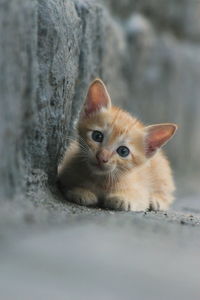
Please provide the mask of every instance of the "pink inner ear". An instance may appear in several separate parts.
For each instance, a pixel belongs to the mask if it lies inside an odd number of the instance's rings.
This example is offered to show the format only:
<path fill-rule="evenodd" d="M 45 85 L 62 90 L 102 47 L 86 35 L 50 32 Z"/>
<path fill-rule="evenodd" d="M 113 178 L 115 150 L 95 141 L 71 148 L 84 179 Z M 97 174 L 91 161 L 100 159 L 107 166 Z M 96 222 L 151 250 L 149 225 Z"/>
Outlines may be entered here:
<path fill-rule="evenodd" d="M 86 99 L 84 110 L 85 110 L 85 114 L 88 115 L 94 112 L 99 110 L 103 107 L 108 108 L 111 106 L 111 101 L 108 93 L 105 86 L 104 85 L 100 80 L 95 80 L 91 85 L 89 88 Z"/>
<path fill-rule="evenodd" d="M 151 157 L 156 151 L 157 149 L 161 147 L 172 137 L 176 130 L 176 125 L 172 124 L 163 124 L 159 125 L 153 125 L 148 127 L 147 130 L 147 135 L 145 139 L 145 141 L 146 149 L 145 149 L 147 157 Z"/>

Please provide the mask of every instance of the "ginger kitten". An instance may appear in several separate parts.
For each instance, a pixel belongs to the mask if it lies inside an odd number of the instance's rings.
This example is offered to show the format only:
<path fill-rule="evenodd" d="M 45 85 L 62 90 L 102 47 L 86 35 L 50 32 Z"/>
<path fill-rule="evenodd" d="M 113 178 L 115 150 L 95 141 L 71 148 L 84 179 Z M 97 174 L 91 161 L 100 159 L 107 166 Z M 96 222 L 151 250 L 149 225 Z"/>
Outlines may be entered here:
<path fill-rule="evenodd" d="M 128 113 L 117 107 L 112 106 L 110 97 L 104 84 L 100 79 L 96 79 L 89 87 L 85 103 L 79 118 L 77 129 L 78 135 L 77 140 L 72 142 L 66 153 L 63 161 L 58 169 L 58 179 L 63 192 L 67 199 L 80 205 L 93 206 L 102 206 L 106 208 L 117 210 L 145 211 L 149 209 L 158 210 L 166 210 L 173 201 L 173 192 L 175 188 L 169 164 L 166 158 L 160 150 L 160 149 L 174 134 L 177 128 L 176 124 L 158 124 L 145 127 L 142 123 Z"/>

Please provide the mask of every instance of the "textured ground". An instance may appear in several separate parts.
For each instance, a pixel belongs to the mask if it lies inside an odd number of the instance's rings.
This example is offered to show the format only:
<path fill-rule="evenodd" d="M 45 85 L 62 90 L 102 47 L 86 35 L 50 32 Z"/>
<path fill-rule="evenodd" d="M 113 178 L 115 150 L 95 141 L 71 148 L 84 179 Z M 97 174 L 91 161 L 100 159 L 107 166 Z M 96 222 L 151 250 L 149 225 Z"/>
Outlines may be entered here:
<path fill-rule="evenodd" d="M 26 230 L 18 236 L 15 236 L 12 242 L 1 238 L 1 254 L 0 258 L 1 270 L 0 282 L 1 298 L 5 300 L 42 299 L 88 299 L 114 299 L 135 299 L 139 300 L 152 299 L 189 299 L 196 300 L 200 298 L 199 281 L 199 269 L 200 265 L 198 260 L 200 243 L 200 232 L 198 227 L 185 226 L 175 223 L 167 223 L 151 217 L 145 218 L 139 214 L 122 214 L 99 214 L 95 216 L 73 217 L 64 226 L 52 230 L 45 228 L 39 232 L 35 230 L 31 232 Z"/>
<path fill-rule="evenodd" d="M 55 206 L 48 209 L 53 211 L 52 216 L 47 218 L 48 222 L 42 223 L 34 220 L 34 214 L 24 215 L 24 222 L 11 228 L 3 226 L 0 232 L 0 292 L 2 300 L 44 299 L 87 300 L 97 299 L 112 300 L 130 299 L 145 300 L 186 299 L 199 300 L 200 295 L 199 282 L 199 262 L 200 230 L 199 197 L 187 198 L 183 201 L 178 200 L 171 211 L 164 213 L 128 213 L 107 211 L 96 209 L 89 209 L 71 204 L 63 204 L 62 215 Z M 192 206 L 194 212 L 189 212 Z M 59 213 L 61 220 L 57 219 Z"/>

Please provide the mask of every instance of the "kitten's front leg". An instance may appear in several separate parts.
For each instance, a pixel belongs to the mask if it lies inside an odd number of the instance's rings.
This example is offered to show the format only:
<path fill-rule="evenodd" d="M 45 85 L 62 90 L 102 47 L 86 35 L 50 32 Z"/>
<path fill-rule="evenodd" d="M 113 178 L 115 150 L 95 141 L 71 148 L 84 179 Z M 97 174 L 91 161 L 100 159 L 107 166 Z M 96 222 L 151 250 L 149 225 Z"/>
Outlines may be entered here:
<path fill-rule="evenodd" d="M 146 202 L 138 200 L 134 199 L 134 197 L 130 195 L 122 194 L 111 194 L 105 198 L 104 201 L 104 207 L 110 209 L 114 210 L 127 211 L 143 211 L 147 210 L 148 206 Z"/>
<path fill-rule="evenodd" d="M 70 201 L 80 205 L 89 206 L 93 206 L 97 205 L 98 201 L 98 200 L 95 194 L 88 190 L 83 188 L 74 188 L 71 190 L 69 190 L 65 192 L 66 198 Z"/>

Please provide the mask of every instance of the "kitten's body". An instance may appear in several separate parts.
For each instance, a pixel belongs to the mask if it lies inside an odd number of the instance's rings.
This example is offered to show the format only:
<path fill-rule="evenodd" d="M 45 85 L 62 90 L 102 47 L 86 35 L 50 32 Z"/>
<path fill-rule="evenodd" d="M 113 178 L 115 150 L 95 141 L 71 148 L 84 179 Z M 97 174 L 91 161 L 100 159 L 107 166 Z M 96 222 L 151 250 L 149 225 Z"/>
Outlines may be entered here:
<path fill-rule="evenodd" d="M 101 88 L 106 88 L 101 81 L 97 80 L 92 84 L 89 90 L 93 89 L 90 93 L 88 92 L 85 109 L 86 113 L 81 115 L 78 125 L 78 136 L 77 141 L 73 142 L 69 148 L 59 169 L 59 180 L 63 190 L 68 200 L 84 205 L 99 205 L 108 208 L 122 210 L 143 211 L 148 209 L 161 210 L 166 210 L 173 200 L 174 185 L 169 164 L 167 160 L 161 151 L 157 151 L 158 145 L 158 136 L 157 131 L 162 129 L 162 136 L 164 125 L 168 130 L 168 135 L 172 136 L 171 126 L 176 126 L 169 124 L 152 126 L 146 127 L 136 119 L 131 116 L 119 108 L 108 105 L 111 98 L 108 98 L 102 106 L 102 99 L 109 97 L 106 90 L 104 95 Z M 103 133 L 104 138 L 102 142 L 97 142 L 91 139 L 91 134 L 93 131 Z M 128 156 L 124 157 L 119 156 L 116 151 L 122 145 L 130 150 Z M 94 102 L 92 107 L 91 102 L 95 97 L 99 103 Z M 148 146 L 144 143 L 148 132 Z M 163 137 L 162 144 L 169 138 Z M 95 91 L 95 82 L 98 84 Z M 153 135 L 156 128 L 156 137 Z M 88 109 L 88 102 L 90 105 Z"/>

